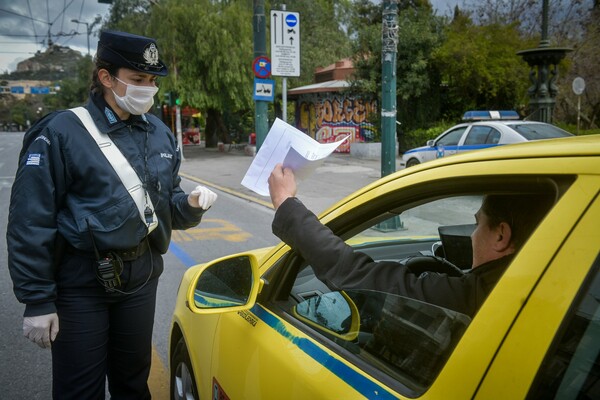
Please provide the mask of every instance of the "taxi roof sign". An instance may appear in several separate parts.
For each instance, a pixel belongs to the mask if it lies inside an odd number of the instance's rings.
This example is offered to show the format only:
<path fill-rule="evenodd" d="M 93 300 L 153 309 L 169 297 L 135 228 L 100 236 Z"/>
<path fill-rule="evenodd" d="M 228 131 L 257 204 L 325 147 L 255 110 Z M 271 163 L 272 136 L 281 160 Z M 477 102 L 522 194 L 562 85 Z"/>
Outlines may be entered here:
<path fill-rule="evenodd" d="M 464 114 L 462 119 L 466 121 L 491 120 L 516 120 L 520 119 L 519 115 L 516 111 L 512 110 L 501 110 L 499 111 L 485 110 L 483 111 L 468 111 Z"/>

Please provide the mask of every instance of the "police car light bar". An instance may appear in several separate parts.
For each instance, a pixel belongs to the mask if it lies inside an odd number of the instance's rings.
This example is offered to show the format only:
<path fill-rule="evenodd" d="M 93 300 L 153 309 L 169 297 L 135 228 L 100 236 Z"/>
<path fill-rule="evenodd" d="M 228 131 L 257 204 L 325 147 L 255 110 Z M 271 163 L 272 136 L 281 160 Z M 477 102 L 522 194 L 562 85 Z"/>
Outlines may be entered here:
<path fill-rule="evenodd" d="M 467 111 L 463 116 L 463 120 L 467 121 L 490 120 L 516 120 L 520 119 L 519 115 L 516 111 L 510 110 L 501 110 L 499 111 Z"/>

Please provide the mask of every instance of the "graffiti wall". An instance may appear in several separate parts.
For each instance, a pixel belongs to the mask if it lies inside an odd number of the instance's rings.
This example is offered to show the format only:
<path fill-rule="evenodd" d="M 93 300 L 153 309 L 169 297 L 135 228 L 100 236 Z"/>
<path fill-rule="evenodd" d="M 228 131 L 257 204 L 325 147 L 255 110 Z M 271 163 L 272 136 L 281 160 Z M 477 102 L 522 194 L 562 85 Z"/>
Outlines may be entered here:
<path fill-rule="evenodd" d="M 375 135 L 375 126 L 369 121 L 369 117 L 373 118 L 378 112 L 377 100 L 366 100 L 338 94 L 300 95 L 296 108 L 296 126 L 316 140 L 322 143 L 327 143 L 335 141 L 344 136 L 349 135 L 349 139 L 336 150 L 347 154 L 350 150 L 350 142 L 369 142 L 373 140 Z"/>

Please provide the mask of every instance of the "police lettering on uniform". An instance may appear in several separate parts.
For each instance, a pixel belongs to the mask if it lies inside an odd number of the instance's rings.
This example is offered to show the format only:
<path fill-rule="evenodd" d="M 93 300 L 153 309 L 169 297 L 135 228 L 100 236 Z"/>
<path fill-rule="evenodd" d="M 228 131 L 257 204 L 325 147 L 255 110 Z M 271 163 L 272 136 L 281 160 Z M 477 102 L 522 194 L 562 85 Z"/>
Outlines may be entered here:
<path fill-rule="evenodd" d="M 85 106 L 53 113 L 43 118 L 26 133 L 12 190 L 7 231 L 8 263 L 17 299 L 25 305 L 23 334 L 41 347 L 52 349 L 53 397 L 61 399 L 105 399 L 106 378 L 112 399 L 149 399 L 150 395 L 147 383 L 151 364 L 152 334 L 158 278 L 163 270 L 162 255 L 168 250 L 172 229 L 185 229 L 196 226 L 217 198 L 216 194 L 200 185 L 187 195 L 180 187 L 180 155 L 173 133 L 154 115 L 148 114 L 157 91 L 156 78 L 167 74 L 167 68 L 159 57 L 159 49 L 154 39 L 115 31 L 105 31 L 100 34 L 89 100 Z"/>

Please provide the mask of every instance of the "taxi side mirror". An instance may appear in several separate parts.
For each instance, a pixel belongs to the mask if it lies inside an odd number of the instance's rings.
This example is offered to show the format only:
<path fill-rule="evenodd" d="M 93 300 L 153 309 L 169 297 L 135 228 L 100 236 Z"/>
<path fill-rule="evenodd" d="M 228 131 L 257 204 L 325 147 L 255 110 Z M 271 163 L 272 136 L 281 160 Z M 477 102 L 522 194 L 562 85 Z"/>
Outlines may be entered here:
<path fill-rule="evenodd" d="M 250 308 L 255 304 L 261 282 L 258 271 L 258 262 L 255 256 L 250 254 L 242 254 L 219 259 L 202 267 L 193 280 L 187 295 L 187 306 L 193 312 L 199 314 L 205 314 L 245 310 Z"/>

